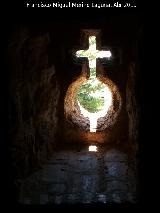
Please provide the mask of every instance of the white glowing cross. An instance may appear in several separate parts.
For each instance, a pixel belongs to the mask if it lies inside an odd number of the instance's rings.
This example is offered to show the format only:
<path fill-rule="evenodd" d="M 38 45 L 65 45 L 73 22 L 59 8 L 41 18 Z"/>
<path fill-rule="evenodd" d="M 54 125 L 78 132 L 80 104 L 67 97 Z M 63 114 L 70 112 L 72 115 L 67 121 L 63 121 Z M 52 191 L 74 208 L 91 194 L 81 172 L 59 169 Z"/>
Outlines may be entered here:
<path fill-rule="evenodd" d="M 87 50 L 80 50 L 76 52 L 76 56 L 79 57 L 87 57 L 89 61 L 90 75 L 92 72 L 92 76 L 95 77 L 96 77 L 96 72 L 94 72 L 94 69 L 96 69 L 96 59 L 99 58 L 110 58 L 111 56 L 111 52 L 109 51 L 100 51 L 96 49 L 96 37 L 94 36 L 90 36 L 89 39 L 89 49 Z"/>

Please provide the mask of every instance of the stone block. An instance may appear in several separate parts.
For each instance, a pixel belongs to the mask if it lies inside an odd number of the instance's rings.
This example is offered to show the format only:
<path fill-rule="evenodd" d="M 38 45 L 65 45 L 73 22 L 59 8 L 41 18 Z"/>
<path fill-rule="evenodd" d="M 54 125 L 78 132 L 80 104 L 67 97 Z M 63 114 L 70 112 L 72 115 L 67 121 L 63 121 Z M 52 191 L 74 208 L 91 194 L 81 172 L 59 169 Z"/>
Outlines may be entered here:
<path fill-rule="evenodd" d="M 83 175 L 82 178 L 82 184 L 81 188 L 82 186 L 82 191 L 85 192 L 90 192 L 94 193 L 97 187 L 96 188 L 97 182 L 97 177 L 94 175 L 90 176 L 92 175 Z"/>
<path fill-rule="evenodd" d="M 20 203 L 27 204 L 31 204 L 31 198 L 25 197 L 24 196 L 23 201 L 20 201 Z"/>
<path fill-rule="evenodd" d="M 121 203 L 122 199 L 122 198 L 119 193 L 116 193 L 116 192 L 112 194 L 112 202 L 119 203 Z"/>
<path fill-rule="evenodd" d="M 105 194 L 98 194 L 97 198 L 98 202 L 105 203 L 106 203 L 106 199 L 107 201 L 106 196 Z"/>
<path fill-rule="evenodd" d="M 68 194 L 67 199 L 67 203 L 77 203 L 78 201 L 78 195 L 76 194 Z"/>
<path fill-rule="evenodd" d="M 41 179 L 43 180 L 41 181 L 48 182 L 61 182 L 66 181 L 67 177 L 67 169 L 62 165 L 52 164 L 54 165 L 50 165 L 44 168 Z"/>
<path fill-rule="evenodd" d="M 107 182 L 107 192 L 114 191 L 114 190 L 119 191 L 127 191 L 128 187 L 127 183 L 124 181 L 123 182 L 121 181 L 113 180 L 115 181 L 111 181 Z"/>
<path fill-rule="evenodd" d="M 125 153 L 121 152 L 118 150 L 110 150 L 104 155 L 104 159 L 105 163 L 107 161 L 126 161 L 127 159 L 127 155 Z"/>
<path fill-rule="evenodd" d="M 127 171 L 128 167 L 125 162 L 106 162 L 105 165 L 105 173 L 107 178 L 113 177 L 117 178 L 121 178 L 123 179 L 127 178 Z"/>
<path fill-rule="evenodd" d="M 75 171 L 82 172 L 91 171 L 91 172 L 95 171 L 95 172 L 97 171 L 98 163 L 96 158 L 94 157 L 86 156 L 84 157 L 83 155 L 81 158 L 80 156 L 77 160 L 76 158 L 75 160 L 70 162 L 70 166 L 72 166 L 72 167 Z"/>
<path fill-rule="evenodd" d="M 48 192 L 52 194 L 56 194 L 55 193 L 59 194 L 64 192 L 65 191 L 65 187 L 66 187 L 64 183 L 53 183 L 49 185 L 48 188 Z"/>
<path fill-rule="evenodd" d="M 127 193 L 127 201 L 131 203 L 136 203 L 137 202 L 136 195 L 135 193 Z"/>
<path fill-rule="evenodd" d="M 90 203 L 92 203 L 93 199 L 93 195 L 94 197 L 93 193 L 85 192 L 87 193 L 84 193 L 81 195 L 82 201 L 80 202 L 88 204 L 87 203 L 89 204 Z"/>
<path fill-rule="evenodd" d="M 63 199 L 63 196 L 61 195 L 56 195 L 54 199 L 54 203 L 57 204 L 61 204 Z"/>
<path fill-rule="evenodd" d="M 49 201 L 48 194 L 40 194 L 40 204 L 47 204 Z"/>

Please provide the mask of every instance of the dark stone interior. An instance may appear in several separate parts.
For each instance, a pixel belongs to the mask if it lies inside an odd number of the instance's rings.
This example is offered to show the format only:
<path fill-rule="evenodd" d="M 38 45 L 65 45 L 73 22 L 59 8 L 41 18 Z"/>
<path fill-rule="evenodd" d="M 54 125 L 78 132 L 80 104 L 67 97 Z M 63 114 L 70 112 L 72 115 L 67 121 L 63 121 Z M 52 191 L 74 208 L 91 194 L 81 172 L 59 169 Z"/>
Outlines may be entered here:
<path fill-rule="evenodd" d="M 75 19 L 65 18 L 67 19 L 58 18 L 54 20 L 50 16 L 43 20 L 37 18 L 33 21 L 27 20 L 17 20 L 13 23 L 8 35 L 7 59 L 9 66 L 9 154 L 10 158 L 9 169 L 9 186 L 11 201 L 25 204 L 74 204 L 76 203 L 93 205 L 98 203 L 106 205 L 109 203 L 136 203 L 140 201 L 141 187 L 139 170 L 141 135 L 141 98 L 143 94 L 143 81 L 142 76 L 143 70 L 142 63 L 143 47 L 142 49 L 143 31 L 143 17 L 141 13 L 131 13 L 126 14 L 108 15 L 104 13 L 86 19 L 86 13 L 82 19 L 75 15 Z M 82 69 L 82 65 L 75 62 L 72 55 L 73 49 L 81 49 L 80 42 L 83 29 L 101 29 L 101 48 L 108 46 L 112 48 L 115 56 L 114 60 L 109 64 L 103 64 L 103 77 L 108 76 L 118 87 L 123 101 L 121 111 L 116 122 L 113 126 L 93 135 L 84 131 L 79 130 L 68 122 L 64 115 L 64 99 L 69 86 L 81 73 Z M 98 153 L 88 153 L 88 145 L 94 142 L 98 148 Z"/>

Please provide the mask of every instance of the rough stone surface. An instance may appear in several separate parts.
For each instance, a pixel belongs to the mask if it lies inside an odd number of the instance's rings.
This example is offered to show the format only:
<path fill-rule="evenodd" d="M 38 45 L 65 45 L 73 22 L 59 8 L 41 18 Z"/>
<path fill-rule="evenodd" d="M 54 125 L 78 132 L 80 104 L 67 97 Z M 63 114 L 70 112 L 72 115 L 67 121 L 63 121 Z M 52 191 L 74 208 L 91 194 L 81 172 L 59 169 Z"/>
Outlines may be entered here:
<path fill-rule="evenodd" d="M 58 82 L 56 78 L 55 68 L 53 64 L 50 65 L 48 61 L 48 54 L 47 49 L 50 42 L 48 33 L 38 34 L 33 36 L 29 30 L 25 28 L 22 28 L 15 32 L 14 32 L 9 41 L 8 55 L 10 60 L 9 64 L 12 70 L 10 78 L 10 97 L 9 101 L 10 113 L 9 112 L 10 129 L 9 136 L 12 140 L 11 152 L 14 171 L 17 179 L 21 179 L 29 174 L 39 165 L 47 160 L 54 146 L 55 140 L 55 136 L 57 131 L 58 115 L 57 107 L 59 102 L 59 98 L 60 90 Z"/>
<path fill-rule="evenodd" d="M 134 63 L 130 64 L 128 78 L 126 89 L 126 98 L 127 96 L 126 109 L 128 114 L 129 120 L 129 138 L 132 143 L 136 144 L 138 140 L 139 132 L 138 133 L 139 127 L 138 129 L 139 125 L 140 119 L 139 121 L 140 110 L 136 97 L 137 96 L 136 91 L 136 80 L 137 76 L 136 74 L 137 68 L 136 70 L 136 65 L 137 64 Z M 136 147 L 137 149 L 137 146 Z"/>
<path fill-rule="evenodd" d="M 134 176 L 130 177 L 127 172 L 130 168 L 128 168 L 128 163 L 126 160 L 126 154 L 119 151 L 113 150 L 106 152 L 100 157 L 101 154 L 99 153 L 88 152 L 88 150 L 82 150 L 81 152 L 71 151 L 62 151 L 56 152 L 48 162 L 48 164 L 44 165 L 42 169 L 38 171 L 25 180 L 21 186 L 21 192 L 19 198 L 20 203 L 27 203 L 50 204 L 48 203 L 56 204 L 67 203 L 71 204 L 76 203 L 107 203 L 111 202 L 115 203 L 128 202 L 134 203 L 136 198 L 135 199 L 136 189 L 136 181 L 133 181 L 135 177 Z M 108 167 L 109 175 L 110 176 L 106 175 L 105 171 L 106 166 Z M 102 163 L 102 158 L 105 159 L 105 164 Z M 105 175 L 103 178 L 103 172 Z M 130 184 L 133 187 L 129 187 Z"/>

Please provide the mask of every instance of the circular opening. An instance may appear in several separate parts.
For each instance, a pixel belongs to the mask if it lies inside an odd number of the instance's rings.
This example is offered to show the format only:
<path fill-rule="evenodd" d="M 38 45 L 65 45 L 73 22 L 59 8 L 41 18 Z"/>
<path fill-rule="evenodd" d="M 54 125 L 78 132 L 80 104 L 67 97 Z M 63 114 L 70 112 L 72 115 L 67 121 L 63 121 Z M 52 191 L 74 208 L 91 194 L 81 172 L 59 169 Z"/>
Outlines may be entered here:
<path fill-rule="evenodd" d="M 100 117 L 104 117 L 107 113 L 109 108 L 112 104 L 112 94 L 108 86 L 98 80 L 99 79 L 93 78 L 95 79 L 90 79 L 81 85 L 77 92 L 76 97 L 78 104 L 80 108 L 81 114 L 83 114 L 84 117 L 88 117 L 90 122 L 90 132 L 96 132 L 97 128 L 97 121 Z"/>
<path fill-rule="evenodd" d="M 118 89 L 112 81 L 106 78 L 101 77 L 93 80 L 89 79 L 89 81 L 85 76 L 81 76 L 70 85 L 66 94 L 65 101 L 65 114 L 67 121 L 75 127 L 78 127 L 79 129 L 92 132 L 101 131 L 114 124 L 119 113 L 122 104 L 121 97 L 119 93 Z M 84 90 L 86 87 L 90 87 L 90 92 Z M 88 85 L 92 81 L 93 83 L 92 85 Z M 98 90 L 94 89 L 98 87 Z M 94 103 L 96 103 L 94 107 Z"/>
<path fill-rule="evenodd" d="M 81 109 L 81 112 L 83 109 L 84 113 L 82 114 L 84 114 L 86 110 L 86 114 L 92 114 L 90 115 L 97 114 L 101 114 L 101 112 L 107 113 L 108 110 L 112 103 L 112 94 L 108 86 L 101 82 L 97 79 L 89 79 L 89 80 L 82 84 L 78 90 L 77 93 L 76 97 L 79 105 Z"/>

